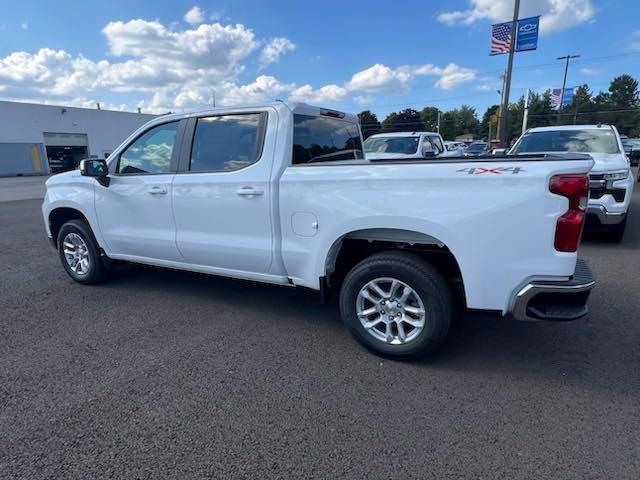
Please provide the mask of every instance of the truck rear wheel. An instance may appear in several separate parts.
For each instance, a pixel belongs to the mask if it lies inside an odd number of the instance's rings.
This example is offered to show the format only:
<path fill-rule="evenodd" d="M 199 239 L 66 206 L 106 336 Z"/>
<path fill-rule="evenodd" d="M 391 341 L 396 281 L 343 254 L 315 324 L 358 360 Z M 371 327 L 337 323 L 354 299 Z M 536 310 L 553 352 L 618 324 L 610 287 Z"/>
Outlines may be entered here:
<path fill-rule="evenodd" d="M 57 242 L 58 250 L 62 265 L 70 277 L 77 282 L 85 284 L 94 284 L 100 282 L 106 277 L 107 271 L 100 255 L 100 249 L 95 239 L 90 227 L 86 221 L 79 219 L 75 219 L 67 222 L 62 226 L 59 232 Z"/>
<path fill-rule="evenodd" d="M 452 321 L 452 301 L 450 288 L 440 273 L 431 265 L 419 256 L 404 252 L 389 251 L 372 255 L 355 266 L 344 279 L 340 294 L 340 308 L 343 321 L 353 336 L 366 347 L 380 354 L 400 359 L 418 358 L 435 351 L 445 339 Z"/>

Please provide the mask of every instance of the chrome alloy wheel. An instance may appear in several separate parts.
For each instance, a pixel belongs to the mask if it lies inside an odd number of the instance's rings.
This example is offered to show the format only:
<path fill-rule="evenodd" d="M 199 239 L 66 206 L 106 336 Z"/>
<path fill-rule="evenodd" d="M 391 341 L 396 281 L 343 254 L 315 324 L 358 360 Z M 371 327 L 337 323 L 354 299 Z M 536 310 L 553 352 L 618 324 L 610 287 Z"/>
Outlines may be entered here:
<path fill-rule="evenodd" d="M 358 294 L 356 304 L 356 313 L 362 325 L 370 335 L 383 342 L 394 345 L 405 344 L 415 339 L 425 327 L 425 310 L 424 305 L 418 294 L 407 284 L 397 279 L 384 277 L 375 279 L 370 281 L 362 287 Z"/>
<path fill-rule="evenodd" d="M 63 253 L 69 267 L 78 275 L 84 275 L 88 273 L 90 266 L 90 259 L 87 245 L 81 236 L 73 232 L 68 234 L 67 234 L 63 241 Z"/>

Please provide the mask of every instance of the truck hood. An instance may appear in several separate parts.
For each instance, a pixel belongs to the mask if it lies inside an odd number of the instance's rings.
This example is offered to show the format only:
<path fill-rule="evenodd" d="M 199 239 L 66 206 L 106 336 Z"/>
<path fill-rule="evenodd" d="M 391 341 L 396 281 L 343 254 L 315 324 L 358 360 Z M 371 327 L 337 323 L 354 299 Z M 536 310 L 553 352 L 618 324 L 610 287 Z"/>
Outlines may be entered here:
<path fill-rule="evenodd" d="M 47 179 L 48 180 L 44 183 L 48 186 L 52 185 L 65 183 L 69 181 L 74 178 L 80 177 L 80 170 L 71 170 L 56 174 Z"/>
<path fill-rule="evenodd" d="M 594 161 L 594 165 L 590 172 L 596 173 L 600 173 L 612 171 L 628 169 L 630 166 L 627 158 L 624 153 L 610 154 L 587 152 L 580 152 L 581 154 L 590 156 Z M 572 152 L 536 152 L 539 153 L 543 153 L 563 156 Z M 517 155 L 527 155 L 532 153 L 530 152 L 526 153 L 520 153 Z"/>
<path fill-rule="evenodd" d="M 594 159 L 594 165 L 591 171 L 597 173 L 599 173 L 616 170 L 623 170 L 629 168 L 629 164 L 625 154 L 624 153 L 612 154 L 592 153 L 588 153 Z"/>

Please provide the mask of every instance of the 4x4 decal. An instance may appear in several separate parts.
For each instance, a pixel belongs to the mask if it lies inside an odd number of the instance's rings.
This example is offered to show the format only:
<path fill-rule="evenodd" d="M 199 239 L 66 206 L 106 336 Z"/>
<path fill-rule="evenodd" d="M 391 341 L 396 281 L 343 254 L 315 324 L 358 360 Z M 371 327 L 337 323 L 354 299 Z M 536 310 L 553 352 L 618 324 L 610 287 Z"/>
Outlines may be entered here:
<path fill-rule="evenodd" d="M 481 167 L 473 167 L 469 168 L 465 168 L 457 170 L 458 173 L 466 173 L 472 175 L 478 175 L 487 173 L 492 174 L 518 174 L 521 172 L 526 171 L 521 167 L 493 167 L 489 168 Z"/>

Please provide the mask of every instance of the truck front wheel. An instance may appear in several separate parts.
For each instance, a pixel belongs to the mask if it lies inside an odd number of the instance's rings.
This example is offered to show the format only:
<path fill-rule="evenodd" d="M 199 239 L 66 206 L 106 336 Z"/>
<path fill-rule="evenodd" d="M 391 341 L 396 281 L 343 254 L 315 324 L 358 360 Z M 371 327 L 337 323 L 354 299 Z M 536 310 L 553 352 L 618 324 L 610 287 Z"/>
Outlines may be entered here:
<path fill-rule="evenodd" d="M 372 255 L 355 266 L 344 279 L 340 294 L 340 308 L 343 321 L 353 336 L 366 347 L 382 355 L 402 359 L 421 357 L 435 351 L 445 339 L 452 321 L 452 301 L 450 288 L 440 273 L 431 265 L 419 256 L 405 252 L 389 251 Z"/>
<path fill-rule="evenodd" d="M 92 284 L 100 282 L 105 278 L 107 271 L 100 255 L 100 250 L 89 225 L 86 221 L 79 219 L 75 219 L 67 222 L 62 226 L 59 232 L 57 242 L 58 250 L 62 265 L 70 277 L 77 282 L 85 284 Z"/>

